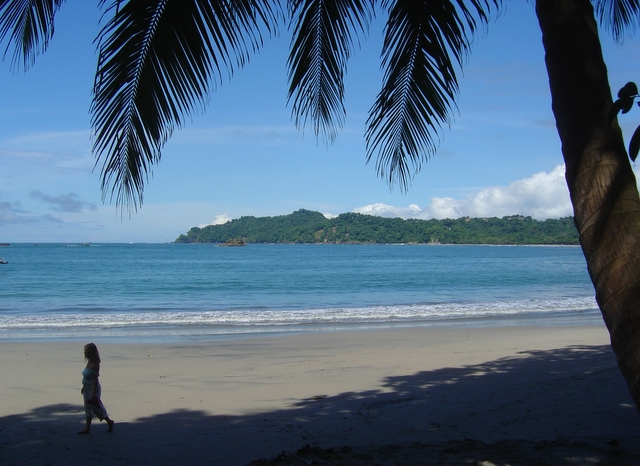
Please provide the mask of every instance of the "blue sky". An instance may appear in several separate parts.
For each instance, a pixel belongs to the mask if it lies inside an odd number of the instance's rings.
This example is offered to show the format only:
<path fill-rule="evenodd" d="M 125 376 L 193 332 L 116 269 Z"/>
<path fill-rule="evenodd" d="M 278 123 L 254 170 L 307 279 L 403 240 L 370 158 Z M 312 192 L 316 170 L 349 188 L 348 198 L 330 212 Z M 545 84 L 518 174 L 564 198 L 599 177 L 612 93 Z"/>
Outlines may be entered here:
<path fill-rule="evenodd" d="M 506 9 L 476 40 L 470 57 L 460 76 L 461 92 L 455 122 L 443 131 L 438 153 L 419 171 L 406 194 L 377 176 L 374 163 L 365 164 L 364 132 L 367 113 L 382 83 L 379 62 L 382 26 L 375 24 L 369 38 L 351 60 L 346 85 L 347 123 L 331 147 L 318 142 L 310 129 L 300 133 L 294 126 L 286 103 L 287 81 L 286 63 L 289 41 L 287 35 L 266 42 L 263 51 L 212 95 L 204 115 L 195 115 L 184 128 L 175 132 L 145 189 L 143 208 L 131 216 L 122 216 L 113 204 L 102 202 L 98 169 L 93 170 L 89 108 L 96 58 L 94 41 L 101 16 L 95 1 L 68 0 L 60 11 L 50 48 L 27 73 L 11 71 L 9 56 L 0 65 L 0 242 L 169 242 L 188 229 L 246 215 L 267 216 L 287 214 L 303 207 L 330 215 L 353 211 L 388 216 L 431 218 L 523 214 L 542 219 L 571 215 L 558 138 L 551 109 L 541 38 L 532 5 L 524 0 L 509 1 Z M 640 79 L 639 42 L 635 36 L 615 45 L 606 30 L 600 33 L 614 93 L 628 81 Z M 638 108 L 620 121 L 628 138 L 640 120 Z"/>

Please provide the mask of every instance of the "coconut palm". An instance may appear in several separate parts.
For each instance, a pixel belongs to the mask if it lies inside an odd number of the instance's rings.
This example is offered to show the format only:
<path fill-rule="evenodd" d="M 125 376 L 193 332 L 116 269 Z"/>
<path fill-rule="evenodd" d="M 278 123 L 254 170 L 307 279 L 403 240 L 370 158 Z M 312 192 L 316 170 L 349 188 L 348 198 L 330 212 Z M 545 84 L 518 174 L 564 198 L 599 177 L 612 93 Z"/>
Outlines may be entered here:
<path fill-rule="evenodd" d="M 288 61 L 290 82 L 289 100 L 297 126 L 311 125 L 317 136 L 331 143 L 344 120 L 343 78 L 352 49 L 366 36 L 373 15 L 387 17 L 381 61 L 385 71 L 383 87 L 370 111 L 366 139 L 368 160 L 375 160 L 380 175 L 406 189 L 411 176 L 435 152 L 441 126 L 450 121 L 458 89 L 456 72 L 469 50 L 473 35 L 502 5 L 502 0 L 263 0 L 115 0 L 101 2 L 108 19 L 98 36 L 99 54 L 92 109 L 95 157 L 102 168 L 102 194 L 125 207 L 136 209 L 142 202 L 143 188 L 152 167 L 160 160 L 161 148 L 175 129 L 181 127 L 186 116 L 204 109 L 207 97 L 221 79 L 239 69 L 261 45 L 265 37 L 288 27 L 294 32 Z M 611 121 L 612 100 L 594 14 L 594 4 L 601 21 L 617 36 L 639 22 L 640 4 L 635 0 L 536 0 L 536 9 L 543 37 L 554 112 L 561 141 L 575 220 L 600 309 L 611 335 L 612 346 L 636 404 L 640 406 L 640 203 L 635 180 L 617 121 Z M 52 38 L 55 15 L 64 0 L 0 0 L 0 38 L 14 45 L 14 65 L 27 68 Z"/>
<path fill-rule="evenodd" d="M 592 6 L 588 0 L 536 0 L 536 10 L 542 32 L 552 99 L 552 105 L 566 166 L 566 178 L 574 211 L 574 218 L 580 237 L 580 241 L 596 293 L 596 298 L 611 337 L 612 346 L 637 408 L 640 408 L 640 203 L 636 182 L 617 121 L 612 122 L 609 116 L 612 106 L 612 99 Z M 640 7 L 636 0 L 604 0 L 596 2 L 597 11 L 606 24 L 610 24 L 615 35 L 621 34 L 623 28 L 637 24 Z"/>

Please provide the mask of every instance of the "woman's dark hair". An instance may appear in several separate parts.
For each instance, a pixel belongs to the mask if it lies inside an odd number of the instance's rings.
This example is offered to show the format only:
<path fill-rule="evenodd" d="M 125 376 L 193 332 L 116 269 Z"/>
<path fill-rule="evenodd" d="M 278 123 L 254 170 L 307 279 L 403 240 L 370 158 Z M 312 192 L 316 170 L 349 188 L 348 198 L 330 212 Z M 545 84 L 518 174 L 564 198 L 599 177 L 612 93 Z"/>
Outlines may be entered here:
<path fill-rule="evenodd" d="M 86 345 L 85 344 L 84 351 L 85 357 L 91 362 L 97 364 L 101 362 L 99 353 L 97 347 L 94 343 L 90 343 Z"/>

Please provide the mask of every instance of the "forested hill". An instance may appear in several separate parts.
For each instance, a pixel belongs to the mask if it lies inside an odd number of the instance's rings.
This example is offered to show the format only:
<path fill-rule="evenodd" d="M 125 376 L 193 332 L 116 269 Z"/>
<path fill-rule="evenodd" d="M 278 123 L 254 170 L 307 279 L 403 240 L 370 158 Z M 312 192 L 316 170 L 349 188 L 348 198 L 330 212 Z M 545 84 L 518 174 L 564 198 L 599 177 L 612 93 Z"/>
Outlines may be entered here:
<path fill-rule="evenodd" d="M 175 243 L 223 243 L 232 239 L 241 239 L 247 243 L 318 243 L 351 244 L 426 243 L 437 244 L 505 244 L 509 245 L 554 244 L 578 244 L 578 235 L 571 217 L 538 221 L 530 217 L 518 216 L 484 218 L 436 219 L 428 220 L 389 218 L 353 213 L 344 213 L 333 219 L 327 219 L 321 213 L 302 209 L 288 215 L 269 217 L 244 216 L 221 225 L 212 225 L 202 228 L 194 227 L 176 239 Z"/>

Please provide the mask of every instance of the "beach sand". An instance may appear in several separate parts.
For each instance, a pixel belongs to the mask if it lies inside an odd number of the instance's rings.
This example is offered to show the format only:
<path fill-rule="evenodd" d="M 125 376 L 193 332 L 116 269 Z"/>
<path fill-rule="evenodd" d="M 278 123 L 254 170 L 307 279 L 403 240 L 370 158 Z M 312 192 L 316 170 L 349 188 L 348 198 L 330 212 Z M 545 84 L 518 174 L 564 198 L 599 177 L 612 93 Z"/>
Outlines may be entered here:
<path fill-rule="evenodd" d="M 442 464 L 513 465 L 640 464 L 640 416 L 634 407 L 609 346 L 605 325 L 588 327 L 421 328 L 311 333 L 281 336 L 242 338 L 190 343 L 109 344 L 97 342 L 103 359 L 101 375 L 104 402 L 116 424 L 113 433 L 107 433 L 107 424 L 94 421 L 91 435 L 76 435 L 85 422 L 80 392 L 84 342 L 0 342 L 0 465 L 76 465 L 99 464 L 144 465 L 263 465 L 270 464 L 393 465 Z"/>

